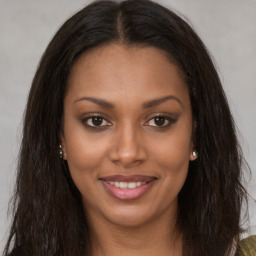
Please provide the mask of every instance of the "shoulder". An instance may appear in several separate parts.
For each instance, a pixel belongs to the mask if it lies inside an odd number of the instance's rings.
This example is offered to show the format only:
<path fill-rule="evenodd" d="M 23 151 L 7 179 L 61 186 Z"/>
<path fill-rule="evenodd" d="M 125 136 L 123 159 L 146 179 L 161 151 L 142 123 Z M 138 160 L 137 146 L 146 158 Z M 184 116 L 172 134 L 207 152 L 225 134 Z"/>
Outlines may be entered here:
<path fill-rule="evenodd" d="M 242 240 L 239 247 L 239 254 L 238 252 L 237 256 L 256 256 L 256 235 L 254 235 Z"/>

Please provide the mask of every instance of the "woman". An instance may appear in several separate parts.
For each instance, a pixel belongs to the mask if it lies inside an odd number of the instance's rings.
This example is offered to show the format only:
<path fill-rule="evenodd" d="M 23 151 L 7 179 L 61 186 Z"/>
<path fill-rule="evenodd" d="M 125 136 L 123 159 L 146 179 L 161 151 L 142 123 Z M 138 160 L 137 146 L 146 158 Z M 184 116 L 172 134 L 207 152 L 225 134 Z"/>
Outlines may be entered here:
<path fill-rule="evenodd" d="M 243 158 L 236 137 L 234 123 L 217 73 L 204 45 L 188 24 L 172 12 L 151 1 L 143 0 L 132 0 L 119 3 L 108 1 L 98 1 L 81 10 L 67 21 L 56 34 L 45 51 L 33 81 L 25 113 L 23 137 L 19 161 L 13 223 L 4 255 L 170 255 L 207 256 L 246 255 L 255 255 L 255 236 L 240 244 L 240 214 L 242 202 L 246 197 L 246 192 L 240 181 Z"/>

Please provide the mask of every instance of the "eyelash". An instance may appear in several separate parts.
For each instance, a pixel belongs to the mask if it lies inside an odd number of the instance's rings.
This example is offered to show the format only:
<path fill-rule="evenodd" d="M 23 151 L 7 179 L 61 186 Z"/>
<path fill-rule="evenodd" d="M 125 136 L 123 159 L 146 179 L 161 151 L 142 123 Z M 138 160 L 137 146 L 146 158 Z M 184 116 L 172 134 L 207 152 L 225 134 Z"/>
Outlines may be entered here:
<path fill-rule="evenodd" d="M 91 115 L 87 117 L 82 119 L 83 124 L 88 128 L 90 129 L 97 130 L 103 129 L 107 127 L 107 126 L 111 126 L 113 124 L 102 125 L 104 126 L 100 125 L 102 126 L 93 125 L 90 125 L 87 123 L 88 121 L 93 119 L 94 118 L 101 118 L 103 121 L 104 122 L 110 123 L 107 118 L 106 118 L 103 116 L 99 114 L 94 114 L 96 115 Z"/>
<path fill-rule="evenodd" d="M 166 129 L 170 127 L 171 125 L 177 121 L 177 119 L 173 118 L 170 117 L 162 114 L 158 114 L 156 115 L 149 119 L 150 120 L 145 123 L 147 124 L 151 121 L 153 120 L 153 122 L 156 122 L 156 118 L 163 118 L 164 120 L 164 124 L 166 125 L 160 126 L 156 125 L 152 125 L 150 126 L 158 129 Z M 169 123 L 165 124 L 167 120 L 167 122 Z"/>
<path fill-rule="evenodd" d="M 87 117 L 83 119 L 82 120 L 83 123 L 87 128 L 95 130 L 101 130 L 106 129 L 107 126 L 111 126 L 112 125 L 110 121 L 109 122 L 107 118 L 103 117 L 105 116 L 95 114 Z M 177 121 L 177 118 L 172 118 L 168 116 L 161 114 L 157 114 L 151 118 L 145 123 L 147 124 L 151 121 L 157 118 L 164 118 L 165 123 L 166 121 L 169 123 L 162 126 L 152 125 L 150 126 L 153 127 L 157 129 L 166 129 L 170 127 L 171 125 Z M 103 123 L 104 122 L 110 123 L 106 125 L 98 125 L 100 126 L 94 125 L 89 125 L 88 122 L 89 121 L 91 120 L 91 122 L 93 118 L 98 118 L 102 119 Z"/>

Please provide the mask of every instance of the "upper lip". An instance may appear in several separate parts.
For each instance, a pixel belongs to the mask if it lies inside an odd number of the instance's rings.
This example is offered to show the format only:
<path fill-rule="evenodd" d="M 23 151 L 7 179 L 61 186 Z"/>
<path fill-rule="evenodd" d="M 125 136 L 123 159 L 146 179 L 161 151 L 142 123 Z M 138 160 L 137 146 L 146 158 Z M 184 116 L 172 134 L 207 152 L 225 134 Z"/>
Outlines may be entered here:
<path fill-rule="evenodd" d="M 138 175 L 111 175 L 113 176 L 108 176 L 100 178 L 100 180 L 109 181 L 126 182 L 148 182 L 153 180 L 157 178 L 152 176 Z"/>

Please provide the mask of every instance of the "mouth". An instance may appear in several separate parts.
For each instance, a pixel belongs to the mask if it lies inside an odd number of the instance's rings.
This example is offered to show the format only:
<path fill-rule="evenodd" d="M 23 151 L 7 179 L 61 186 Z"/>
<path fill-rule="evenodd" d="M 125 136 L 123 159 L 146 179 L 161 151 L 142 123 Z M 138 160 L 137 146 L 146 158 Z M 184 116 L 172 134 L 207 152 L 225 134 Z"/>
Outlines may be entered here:
<path fill-rule="evenodd" d="M 120 200 L 134 200 L 139 198 L 148 191 L 150 187 L 154 184 L 157 179 L 156 177 L 147 176 L 139 175 L 130 175 L 126 176 L 120 175 L 116 175 L 114 176 L 110 176 L 102 178 L 99 180 L 102 182 L 103 186 L 108 193 L 112 196 Z"/>

